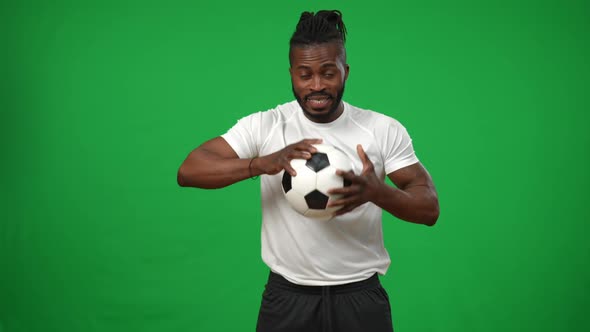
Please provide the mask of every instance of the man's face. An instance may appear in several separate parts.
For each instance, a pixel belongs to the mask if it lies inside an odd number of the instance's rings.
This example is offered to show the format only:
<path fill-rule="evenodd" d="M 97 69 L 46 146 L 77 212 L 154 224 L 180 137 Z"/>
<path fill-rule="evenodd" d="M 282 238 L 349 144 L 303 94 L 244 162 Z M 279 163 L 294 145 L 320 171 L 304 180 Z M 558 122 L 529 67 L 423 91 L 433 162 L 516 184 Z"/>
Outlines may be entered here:
<path fill-rule="evenodd" d="M 326 43 L 302 48 L 298 47 L 292 47 L 290 55 L 291 66 L 290 70 L 293 92 L 306 117 L 312 121 L 322 123 L 328 123 L 338 118 L 343 111 L 343 105 L 341 101 L 349 71 L 349 67 L 343 60 L 341 45 L 337 43 Z"/>

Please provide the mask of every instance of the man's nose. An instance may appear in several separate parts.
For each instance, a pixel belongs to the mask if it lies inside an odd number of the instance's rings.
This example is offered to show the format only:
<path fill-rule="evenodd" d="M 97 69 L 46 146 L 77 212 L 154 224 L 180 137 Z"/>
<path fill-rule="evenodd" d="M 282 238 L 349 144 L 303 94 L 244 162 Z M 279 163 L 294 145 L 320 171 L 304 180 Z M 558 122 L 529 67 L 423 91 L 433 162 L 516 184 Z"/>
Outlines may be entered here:
<path fill-rule="evenodd" d="M 315 91 L 320 91 L 324 89 L 322 81 L 320 76 L 318 75 L 317 75 L 313 77 L 310 88 Z"/>

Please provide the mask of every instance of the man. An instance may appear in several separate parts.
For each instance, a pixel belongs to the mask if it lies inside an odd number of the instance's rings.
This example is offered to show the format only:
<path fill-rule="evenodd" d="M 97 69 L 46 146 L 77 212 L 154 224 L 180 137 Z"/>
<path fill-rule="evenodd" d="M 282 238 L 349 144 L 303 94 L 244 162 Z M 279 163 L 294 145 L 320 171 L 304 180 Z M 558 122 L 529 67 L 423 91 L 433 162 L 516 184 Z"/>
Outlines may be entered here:
<path fill-rule="evenodd" d="M 377 276 L 385 274 L 391 260 L 383 245 L 382 224 L 382 209 L 405 221 L 433 226 L 439 215 L 438 199 L 432 180 L 415 155 L 409 134 L 399 122 L 382 114 L 357 108 L 341 100 L 349 71 L 344 48 L 346 32 L 340 11 L 320 11 L 316 13 L 303 12 L 291 39 L 289 56 L 292 87 L 296 100 L 243 118 L 225 134 L 207 141 L 190 153 L 179 169 L 177 182 L 183 187 L 220 188 L 260 174 L 263 216 L 262 231 L 262 258 L 271 270 L 258 317 L 257 332 L 303 331 L 393 331 L 388 297 Z M 319 221 L 306 218 L 291 209 L 281 191 L 281 176 L 284 171 L 297 175 L 290 165 L 291 160 L 297 158 L 309 159 L 316 150 L 313 145 L 321 142 L 338 147 L 353 159 L 353 172 L 338 172 L 342 177 L 351 182 L 351 186 L 331 190 L 332 194 L 341 194 L 342 198 L 329 203 L 341 207 L 330 221 Z M 385 184 L 386 174 L 398 188 Z"/>

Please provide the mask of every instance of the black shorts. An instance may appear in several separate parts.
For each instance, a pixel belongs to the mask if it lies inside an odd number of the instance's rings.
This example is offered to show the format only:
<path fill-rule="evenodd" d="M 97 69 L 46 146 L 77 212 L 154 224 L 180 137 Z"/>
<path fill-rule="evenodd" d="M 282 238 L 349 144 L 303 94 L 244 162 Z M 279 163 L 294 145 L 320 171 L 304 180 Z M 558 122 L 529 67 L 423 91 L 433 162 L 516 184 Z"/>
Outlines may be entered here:
<path fill-rule="evenodd" d="M 390 305 L 388 295 L 381 285 L 377 274 L 366 280 L 349 284 L 333 286 L 305 286 L 293 284 L 281 276 L 271 272 L 263 295 L 256 332 L 393 332 Z"/>

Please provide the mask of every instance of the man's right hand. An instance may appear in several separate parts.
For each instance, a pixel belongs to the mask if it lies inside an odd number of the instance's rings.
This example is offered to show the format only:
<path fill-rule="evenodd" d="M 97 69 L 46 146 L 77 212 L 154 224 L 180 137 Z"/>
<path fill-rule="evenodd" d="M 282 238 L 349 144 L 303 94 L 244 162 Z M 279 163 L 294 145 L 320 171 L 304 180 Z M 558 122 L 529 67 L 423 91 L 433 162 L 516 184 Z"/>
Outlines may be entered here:
<path fill-rule="evenodd" d="M 317 152 L 317 149 L 312 144 L 320 144 L 323 139 L 305 139 L 296 143 L 289 145 L 282 149 L 276 152 L 266 156 L 256 158 L 252 163 L 253 167 L 257 168 L 264 174 L 273 175 L 278 173 L 284 169 L 286 171 L 292 176 L 296 176 L 296 172 L 291 166 L 290 161 L 293 159 L 310 159 L 312 154 Z"/>

